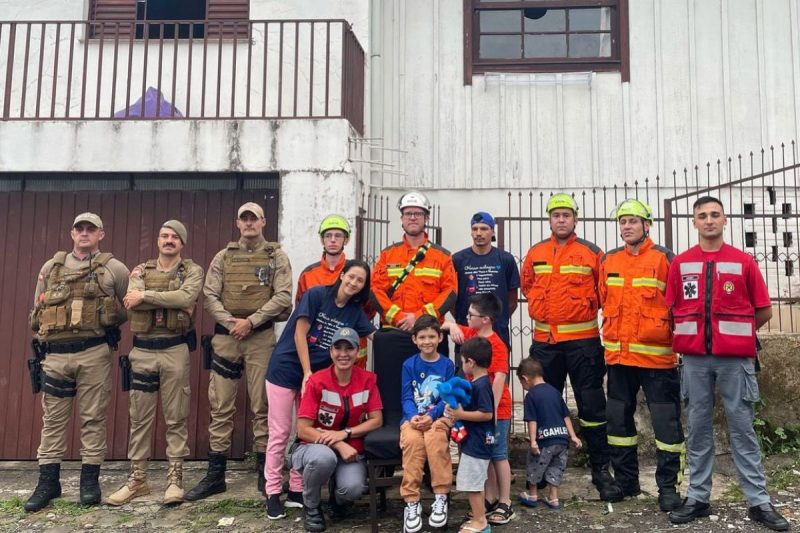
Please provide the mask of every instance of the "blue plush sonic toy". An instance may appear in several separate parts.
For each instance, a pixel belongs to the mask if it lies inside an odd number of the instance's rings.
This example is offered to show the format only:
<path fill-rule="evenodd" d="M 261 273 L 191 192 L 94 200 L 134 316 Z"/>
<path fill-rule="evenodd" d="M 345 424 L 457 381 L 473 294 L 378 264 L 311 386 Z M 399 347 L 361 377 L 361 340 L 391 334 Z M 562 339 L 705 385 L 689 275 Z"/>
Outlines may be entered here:
<path fill-rule="evenodd" d="M 468 404 L 471 398 L 472 388 L 470 382 L 460 377 L 453 377 L 446 381 L 436 385 L 439 395 L 445 402 L 449 406 L 454 409 L 461 405 L 463 406 Z M 454 442 L 458 443 L 462 442 L 467 435 L 467 430 L 462 421 L 457 421 L 451 429 L 451 437 Z"/>

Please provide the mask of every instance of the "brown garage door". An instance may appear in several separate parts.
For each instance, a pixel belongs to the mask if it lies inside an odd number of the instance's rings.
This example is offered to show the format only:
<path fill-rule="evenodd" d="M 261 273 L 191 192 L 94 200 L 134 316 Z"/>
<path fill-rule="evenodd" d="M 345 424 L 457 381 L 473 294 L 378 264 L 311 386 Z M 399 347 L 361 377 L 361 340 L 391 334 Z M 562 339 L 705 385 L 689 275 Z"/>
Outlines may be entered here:
<path fill-rule="evenodd" d="M 161 223 L 170 218 L 179 218 L 189 229 L 189 243 L 183 254 L 206 268 L 212 258 L 229 241 L 239 239 L 234 223 L 236 207 L 247 201 L 255 201 L 264 206 L 267 217 L 266 239 L 277 240 L 278 191 L 273 189 L 189 191 L 0 192 L 0 322 L 0 459 L 35 459 L 41 427 L 41 395 L 32 396 L 25 360 L 31 355 L 30 340 L 31 336 L 26 317 L 31 306 L 37 273 L 43 263 L 58 250 L 69 250 L 73 247 L 68 231 L 76 213 L 93 210 L 102 216 L 107 234 L 101 245 L 102 250 L 112 252 L 129 267 L 156 256 L 155 236 Z M 208 448 L 208 426 L 207 371 L 202 369 L 200 353 L 192 354 L 191 382 L 192 405 L 189 423 L 190 450 L 193 457 L 205 458 Z M 114 364 L 115 394 L 109 406 L 108 426 L 108 459 L 126 459 L 128 432 L 128 397 L 119 390 L 118 367 Z M 237 409 L 231 456 L 240 459 L 250 448 L 251 440 L 245 389 L 242 385 L 237 400 Z M 74 413 L 69 432 L 68 459 L 80 459 L 79 427 Z M 156 458 L 165 458 L 164 425 L 159 405 L 154 452 Z M 206 313 L 201 313 L 197 326 L 198 335 L 212 333 L 214 323 Z M 123 341 L 117 354 L 130 352 L 131 337 L 126 325 L 123 329 Z"/>

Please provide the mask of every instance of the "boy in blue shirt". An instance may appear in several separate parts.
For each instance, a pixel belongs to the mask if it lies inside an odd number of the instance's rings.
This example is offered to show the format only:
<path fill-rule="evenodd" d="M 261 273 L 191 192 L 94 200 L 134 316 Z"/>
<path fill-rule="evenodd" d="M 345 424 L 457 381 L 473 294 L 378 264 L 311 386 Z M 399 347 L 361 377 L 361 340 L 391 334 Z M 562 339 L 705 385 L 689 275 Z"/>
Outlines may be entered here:
<path fill-rule="evenodd" d="M 435 529 L 446 526 L 448 518 L 448 496 L 452 482 L 452 465 L 449 450 L 449 437 L 450 425 L 443 417 L 445 404 L 438 391 L 437 384 L 448 380 L 455 375 L 454 365 L 450 359 L 439 354 L 437 348 L 442 339 L 440 324 L 437 319 L 429 315 L 423 315 L 416 320 L 412 330 L 412 339 L 420 352 L 404 361 L 402 372 L 402 397 L 403 417 L 401 421 L 400 445 L 402 452 L 403 478 L 400 488 L 400 494 L 406 504 L 404 511 L 404 533 L 416 533 L 422 529 L 422 514 L 420 500 L 420 487 L 422 482 L 424 465 L 427 459 L 430 467 L 432 487 L 435 496 L 428 524 Z"/>
<path fill-rule="evenodd" d="M 566 467 L 570 440 L 580 449 L 583 443 L 575 434 L 568 409 L 559 391 L 544 381 L 542 365 L 538 361 L 529 357 L 522 360 L 517 370 L 517 376 L 523 388 L 527 393 L 524 400 L 524 420 L 527 424 L 531 444 L 527 462 L 527 479 L 529 492 L 520 493 L 520 500 L 523 505 L 534 507 L 540 502 L 553 509 L 560 509 L 558 490 Z M 537 492 L 537 484 L 543 479 L 547 482 L 549 491 L 547 498 L 539 500 Z"/>
<path fill-rule="evenodd" d="M 460 526 L 460 533 L 473 532 L 487 533 L 492 531 L 485 515 L 484 488 L 495 439 L 494 398 L 487 370 L 492 360 L 492 347 L 489 341 L 482 337 L 474 337 L 464 342 L 461 349 L 462 369 L 465 375 L 471 377 L 472 393 L 469 404 L 452 409 L 449 405 L 445 409 L 445 415 L 456 421 L 463 421 L 468 434 L 461 444 L 461 456 L 457 473 L 456 486 L 457 490 L 468 493 L 468 498 L 471 509 L 469 519 Z"/>

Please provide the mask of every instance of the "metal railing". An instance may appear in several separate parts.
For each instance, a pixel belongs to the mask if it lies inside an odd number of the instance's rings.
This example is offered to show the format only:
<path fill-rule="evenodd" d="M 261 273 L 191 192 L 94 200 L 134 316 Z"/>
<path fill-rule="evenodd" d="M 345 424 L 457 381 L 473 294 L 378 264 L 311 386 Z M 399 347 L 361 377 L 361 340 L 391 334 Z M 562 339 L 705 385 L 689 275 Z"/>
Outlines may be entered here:
<path fill-rule="evenodd" d="M 0 21 L 0 106 L 2 120 L 24 120 L 195 119 L 287 119 L 346 118 L 359 133 L 363 133 L 365 54 L 347 20 L 300 20 L 91 21 Z"/>
<path fill-rule="evenodd" d="M 372 265 L 376 263 L 380 255 L 381 250 L 390 244 L 402 240 L 402 232 L 390 236 L 389 229 L 391 218 L 400 216 L 394 205 L 390 206 L 390 197 L 379 194 L 368 194 L 363 196 L 359 214 L 356 218 L 356 256 Z M 442 244 L 443 232 L 440 224 L 441 216 L 441 206 L 433 204 L 429 221 L 426 227 L 430 240 L 434 243 Z"/>
<path fill-rule="evenodd" d="M 664 245 L 676 251 L 683 251 L 696 242 L 696 231 L 693 227 L 693 202 L 703 196 L 712 196 L 722 201 L 726 215 L 727 225 L 725 237 L 727 242 L 751 254 L 756 261 L 765 279 L 773 304 L 773 319 L 762 328 L 768 331 L 800 332 L 800 314 L 797 309 L 800 302 L 800 193 L 798 189 L 800 170 L 796 144 L 793 140 L 789 145 L 772 146 L 759 152 L 727 159 L 724 163 L 718 160 L 715 165 L 707 164 L 705 170 L 693 167 L 694 185 L 690 184 L 689 172 L 685 170 L 683 192 L 677 187 L 672 196 L 663 200 L 664 226 Z"/>

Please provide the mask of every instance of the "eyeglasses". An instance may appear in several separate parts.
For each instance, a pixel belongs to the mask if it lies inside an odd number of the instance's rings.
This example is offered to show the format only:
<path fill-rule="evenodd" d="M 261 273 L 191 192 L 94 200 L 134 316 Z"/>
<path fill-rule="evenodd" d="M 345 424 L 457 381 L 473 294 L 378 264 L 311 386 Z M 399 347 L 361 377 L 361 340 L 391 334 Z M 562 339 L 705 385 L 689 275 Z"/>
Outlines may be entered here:
<path fill-rule="evenodd" d="M 486 316 L 484 315 L 476 314 L 470 313 L 472 312 L 467 312 L 467 318 L 483 318 Z"/>
<path fill-rule="evenodd" d="M 402 213 L 402 216 L 406 218 L 422 218 L 426 216 L 426 214 L 427 213 L 419 211 L 421 212 L 406 212 Z"/>

